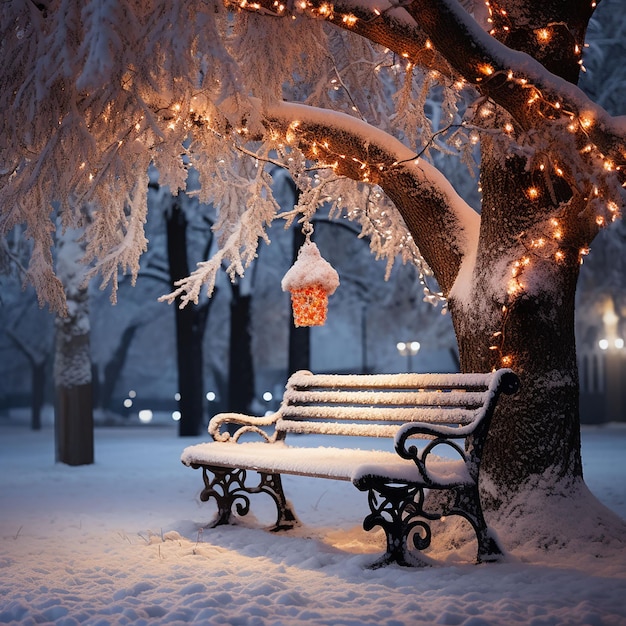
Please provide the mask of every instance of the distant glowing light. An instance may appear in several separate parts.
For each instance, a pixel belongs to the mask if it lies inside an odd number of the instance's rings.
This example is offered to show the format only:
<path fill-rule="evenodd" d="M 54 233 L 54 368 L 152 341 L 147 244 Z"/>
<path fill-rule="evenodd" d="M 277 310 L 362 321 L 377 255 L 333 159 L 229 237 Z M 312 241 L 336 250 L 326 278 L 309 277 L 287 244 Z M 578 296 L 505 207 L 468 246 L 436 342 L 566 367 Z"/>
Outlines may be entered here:
<path fill-rule="evenodd" d="M 180 401 L 181 399 L 181 394 L 178 392 L 176 392 L 174 396 L 174 398 L 176 401 Z"/>
<path fill-rule="evenodd" d="M 175 421 L 180 421 L 180 420 L 182 416 L 180 411 L 173 411 L 172 414 L 172 419 Z"/>
<path fill-rule="evenodd" d="M 132 399 L 128 398 L 126 398 L 123 402 L 123 406 L 126 408 L 131 408 L 133 404 L 133 403 Z"/>
<path fill-rule="evenodd" d="M 270 391 L 266 391 L 262 396 L 264 401 L 268 402 L 272 400 L 273 399 L 273 395 Z"/>
<path fill-rule="evenodd" d="M 599 340 L 598 344 L 601 350 L 607 350 L 609 346 L 609 343 L 608 339 L 603 339 Z"/>
<path fill-rule="evenodd" d="M 208 391 L 206 395 L 206 399 L 209 401 L 213 401 L 216 399 L 216 395 L 215 392 L 211 391 Z"/>
<path fill-rule="evenodd" d="M 151 422 L 153 418 L 153 413 L 151 410 L 147 409 L 143 409 L 138 412 L 138 417 L 141 422 L 146 424 Z"/>

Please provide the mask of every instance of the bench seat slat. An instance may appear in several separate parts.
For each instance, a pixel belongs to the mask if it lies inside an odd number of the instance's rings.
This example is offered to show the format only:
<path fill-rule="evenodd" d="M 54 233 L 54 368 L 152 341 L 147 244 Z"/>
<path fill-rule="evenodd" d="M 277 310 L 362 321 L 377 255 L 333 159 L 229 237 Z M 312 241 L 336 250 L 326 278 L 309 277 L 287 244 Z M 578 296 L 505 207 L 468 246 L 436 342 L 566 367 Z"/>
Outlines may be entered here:
<path fill-rule="evenodd" d="M 276 424 L 276 430 L 279 432 L 287 432 L 295 434 L 311 434 L 376 437 L 381 438 L 388 437 L 393 438 L 399 429 L 400 424 L 389 425 L 381 424 L 369 424 L 341 423 L 324 421 L 318 422 L 302 422 L 295 420 L 289 420 L 281 419 Z"/>
<path fill-rule="evenodd" d="M 433 422 L 451 424 L 470 424 L 484 412 L 482 408 L 471 410 L 455 408 L 424 408 L 417 410 L 413 408 L 401 407 L 380 407 L 310 406 L 283 406 L 280 412 L 282 417 L 292 420 L 300 419 L 305 420 L 321 419 L 326 420 L 345 420 L 357 422 L 371 421 L 376 422 L 383 422 L 387 421 L 403 423 L 419 421 L 428 423 Z"/>
<path fill-rule="evenodd" d="M 297 475 L 353 481 L 367 475 L 382 476 L 400 481 L 421 482 L 420 475 L 414 463 L 403 459 L 393 452 L 329 447 L 317 447 L 311 448 L 290 446 L 280 442 L 269 444 L 261 442 L 232 443 L 228 442 L 210 442 L 190 446 L 184 449 L 180 459 L 187 466 L 199 465 L 236 468 L 245 467 L 259 472 Z M 472 483 L 463 461 L 433 456 L 438 478 L 444 482 L 461 482 Z"/>
<path fill-rule="evenodd" d="M 361 391 L 309 388 L 302 390 L 288 388 L 283 397 L 290 405 L 311 404 L 321 403 L 328 404 L 386 406 L 411 406 L 415 407 L 444 406 L 462 406 L 470 408 L 475 408 L 483 405 L 489 396 L 489 392 L 466 392 L 459 390 L 447 392 L 429 391 Z"/>
<path fill-rule="evenodd" d="M 313 375 L 309 372 L 301 371 L 291 375 L 289 384 L 295 388 L 302 389 L 321 387 L 330 388 L 337 387 L 349 389 L 466 389 L 483 389 L 489 386 L 494 374 L 489 373 L 453 374 L 368 374 L 364 375 L 318 374 Z"/>

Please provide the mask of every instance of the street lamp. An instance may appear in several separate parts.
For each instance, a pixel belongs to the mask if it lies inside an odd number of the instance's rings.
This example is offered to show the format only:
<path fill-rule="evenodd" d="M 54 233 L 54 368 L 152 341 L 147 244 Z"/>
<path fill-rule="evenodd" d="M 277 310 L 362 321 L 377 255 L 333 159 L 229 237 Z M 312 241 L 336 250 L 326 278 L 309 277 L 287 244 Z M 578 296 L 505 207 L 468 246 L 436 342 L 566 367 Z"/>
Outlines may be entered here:
<path fill-rule="evenodd" d="M 624 392 L 624 349 L 625 343 L 623 338 L 613 335 L 610 339 L 606 337 L 599 340 L 598 343 L 599 348 L 605 353 L 604 360 L 604 366 L 605 414 L 606 421 L 623 421 L 626 407 L 626 396 Z"/>
<path fill-rule="evenodd" d="M 412 341 L 410 342 L 398 342 L 396 345 L 398 351 L 401 356 L 407 356 L 407 361 L 408 371 L 412 372 L 413 369 L 412 364 L 412 357 L 417 354 L 421 346 L 418 341 Z"/>
<path fill-rule="evenodd" d="M 599 340 L 598 344 L 601 350 L 605 351 L 609 349 L 609 348 L 613 348 L 617 350 L 622 350 L 624 347 L 624 339 L 619 337 L 615 337 L 611 342 L 609 339 L 605 338 Z"/>

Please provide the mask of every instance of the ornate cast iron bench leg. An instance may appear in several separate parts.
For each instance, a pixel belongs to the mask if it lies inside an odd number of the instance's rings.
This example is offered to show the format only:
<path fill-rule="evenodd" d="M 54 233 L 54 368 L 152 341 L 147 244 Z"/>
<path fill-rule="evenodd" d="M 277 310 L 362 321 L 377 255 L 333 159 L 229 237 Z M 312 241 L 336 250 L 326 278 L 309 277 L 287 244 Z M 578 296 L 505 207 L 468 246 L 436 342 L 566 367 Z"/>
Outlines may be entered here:
<path fill-rule="evenodd" d="M 257 486 L 246 486 L 247 473 L 246 469 L 234 469 L 212 466 L 198 465 L 194 467 L 202 467 L 202 474 L 205 487 L 200 494 L 200 500 L 206 503 L 212 496 L 216 501 L 218 508 L 217 517 L 207 526 L 212 527 L 230 523 L 233 505 L 238 515 L 243 516 L 247 515 L 250 509 L 250 502 L 249 495 L 260 493 L 265 493 L 273 499 L 277 509 L 277 520 L 273 531 L 290 529 L 299 525 L 299 521 L 285 497 L 280 474 L 270 474 L 258 472 L 260 480 Z"/>
<path fill-rule="evenodd" d="M 503 553 L 496 540 L 491 534 L 484 518 L 477 485 L 464 485 L 454 489 L 455 495 L 454 505 L 445 514 L 450 514 L 459 515 L 465 518 L 472 526 L 475 532 L 478 544 L 477 555 L 477 563 L 498 561 L 502 557 Z"/>
<path fill-rule="evenodd" d="M 427 559 L 410 552 L 408 547 L 409 539 L 415 548 L 421 551 L 430 546 L 431 536 L 430 526 L 424 519 L 430 520 L 439 519 L 440 515 L 432 515 L 423 510 L 424 487 L 408 484 L 387 484 L 383 479 L 363 478 L 356 485 L 361 491 L 368 491 L 368 501 L 371 513 L 364 518 L 363 527 L 367 532 L 376 526 L 381 526 L 386 535 L 387 548 L 385 554 L 370 567 L 374 569 L 393 563 L 403 566 L 414 567 L 422 567 L 430 564 Z"/>

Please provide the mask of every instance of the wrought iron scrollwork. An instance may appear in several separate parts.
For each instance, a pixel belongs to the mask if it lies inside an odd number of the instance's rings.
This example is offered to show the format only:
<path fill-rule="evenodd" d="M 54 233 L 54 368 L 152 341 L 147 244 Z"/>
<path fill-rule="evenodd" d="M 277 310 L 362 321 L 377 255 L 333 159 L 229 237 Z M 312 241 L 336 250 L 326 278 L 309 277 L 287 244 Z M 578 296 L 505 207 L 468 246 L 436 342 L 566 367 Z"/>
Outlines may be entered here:
<path fill-rule="evenodd" d="M 371 511 L 364 520 L 363 527 L 367 532 L 376 526 L 380 526 L 386 534 L 386 553 L 371 566 L 377 568 L 392 563 L 396 563 L 402 566 L 424 566 L 429 564 L 429 560 L 419 553 L 429 547 L 431 542 L 431 528 L 429 522 L 441 519 L 446 516 L 457 515 L 464 517 L 474 529 L 477 540 L 477 562 L 498 560 L 502 553 L 497 543 L 490 533 L 484 519 L 476 485 L 472 484 L 450 485 L 422 485 L 414 483 L 389 483 L 383 477 L 370 476 L 361 478 L 355 485 L 361 490 L 368 492 L 368 503 Z M 425 510 L 426 491 L 433 488 L 450 492 L 451 498 L 441 505 L 441 511 L 433 512 Z M 412 552 L 415 548 L 418 553 Z"/>
<path fill-rule="evenodd" d="M 277 520 L 271 531 L 291 529 L 300 523 L 285 497 L 280 474 L 270 474 L 258 471 L 259 482 L 255 485 L 247 485 L 248 473 L 246 469 L 220 467 L 203 465 L 195 465 L 194 467 L 202 467 L 202 474 L 205 487 L 200 494 L 201 501 L 205 502 L 212 498 L 216 501 L 218 509 L 217 517 L 207 526 L 213 527 L 231 522 L 231 517 L 234 507 L 238 515 L 243 516 L 247 515 L 250 509 L 250 495 L 264 493 L 270 496 L 276 505 L 277 513 Z"/>
<path fill-rule="evenodd" d="M 381 478 L 373 477 L 364 477 L 356 484 L 361 491 L 368 491 L 368 502 L 371 513 L 365 517 L 363 524 L 364 530 L 370 530 L 376 526 L 380 526 L 386 534 L 387 548 L 385 554 L 370 567 L 377 568 L 392 563 L 412 567 L 428 565 L 427 561 L 411 552 L 409 546 L 421 551 L 427 548 L 431 541 L 431 530 L 428 521 L 439 519 L 441 515 L 428 513 L 423 507 L 425 495 L 423 485 L 390 483 Z"/>

